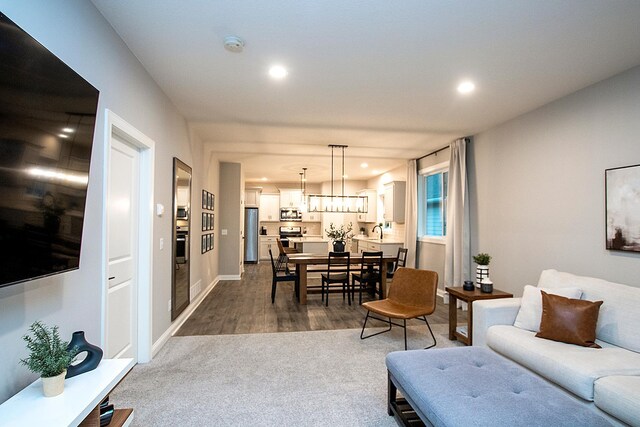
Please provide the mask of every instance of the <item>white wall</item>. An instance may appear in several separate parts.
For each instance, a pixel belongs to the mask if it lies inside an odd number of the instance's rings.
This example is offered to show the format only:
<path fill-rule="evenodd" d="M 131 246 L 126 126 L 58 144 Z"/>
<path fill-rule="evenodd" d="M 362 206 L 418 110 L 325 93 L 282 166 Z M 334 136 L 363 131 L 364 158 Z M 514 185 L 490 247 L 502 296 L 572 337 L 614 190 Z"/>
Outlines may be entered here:
<path fill-rule="evenodd" d="M 224 249 L 219 252 L 219 275 L 224 276 L 240 277 L 242 265 L 242 258 L 241 254 L 242 246 L 242 234 L 244 209 L 242 203 L 243 196 L 242 165 L 238 163 L 221 162 L 219 170 L 219 197 L 216 195 L 216 209 L 219 214 L 219 225 L 220 233 L 218 231 L 220 247 Z M 222 236 L 222 230 L 227 230 L 227 234 Z"/>
<path fill-rule="evenodd" d="M 378 223 L 383 221 L 383 217 L 384 209 L 382 201 L 382 197 L 384 194 L 384 185 L 393 181 L 399 181 L 406 182 L 407 178 L 407 166 L 405 164 L 367 181 L 366 188 L 376 190 L 378 195 L 377 210 Z M 384 229 L 384 238 L 393 240 L 394 241 L 404 241 L 405 233 L 405 224 L 392 222 L 391 229 Z M 373 234 L 371 230 L 375 224 L 371 223 L 367 223 L 366 227 L 365 227 L 367 234 L 372 235 Z"/>
<path fill-rule="evenodd" d="M 470 146 L 470 188 L 472 208 L 472 253 L 487 252 L 492 255 L 491 276 L 496 287 L 520 295 L 525 284 L 535 284 L 542 269 L 551 268 L 596 277 L 640 287 L 640 255 L 605 250 L 605 215 L 604 170 L 609 168 L 640 163 L 640 66 L 556 101 L 476 136 Z"/>
<path fill-rule="evenodd" d="M 101 295 L 100 270 L 103 255 L 101 251 L 101 225 L 103 220 L 104 196 L 102 189 L 105 111 L 107 107 L 156 142 L 155 182 L 155 202 L 170 207 L 172 198 L 172 157 L 176 156 L 194 168 L 194 180 L 202 182 L 201 164 L 195 162 L 201 150 L 198 144 L 190 141 L 185 121 L 102 16 L 90 2 L 82 0 L 17 2 L 9 0 L 0 0 L 0 10 L 101 91 L 97 115 L 86 213 L 79 270 L 1 289 L 0 290 L 0 402 L 6 400 L 36 377 L 18 364 L 18 359 L 27 355 L 21 338 L 34 320 L 42 320 L 49 324 L 58 324 L 63 337 L 70 337 L 73 331 L 84 330 L 90 342 L 100 343 L 100 315 Z M 153 257 L 153 336 L 154 342 L 171 324 L 167 303 L 170 297 L 171 257 L 170 244 L 162 252 L 155 243 Z M 171 243 L 172 229 L 171 214 L 160 218 L 154 217 L 153 233 L 155 242 L 162 238 Z M 193 268 L 192 283 L 201 280 L 201 272 Z"/>

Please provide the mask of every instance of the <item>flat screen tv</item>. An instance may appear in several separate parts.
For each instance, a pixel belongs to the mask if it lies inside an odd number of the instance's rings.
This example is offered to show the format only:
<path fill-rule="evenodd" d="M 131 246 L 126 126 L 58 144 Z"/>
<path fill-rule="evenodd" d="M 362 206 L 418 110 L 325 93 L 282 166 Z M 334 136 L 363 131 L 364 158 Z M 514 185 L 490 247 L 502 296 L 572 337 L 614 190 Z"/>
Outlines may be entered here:
<path fill-rule="evenodd" d="M 75 269 L 79 267 L 90 163 L 99 91 L 0 12 L 0 287 Z"/>

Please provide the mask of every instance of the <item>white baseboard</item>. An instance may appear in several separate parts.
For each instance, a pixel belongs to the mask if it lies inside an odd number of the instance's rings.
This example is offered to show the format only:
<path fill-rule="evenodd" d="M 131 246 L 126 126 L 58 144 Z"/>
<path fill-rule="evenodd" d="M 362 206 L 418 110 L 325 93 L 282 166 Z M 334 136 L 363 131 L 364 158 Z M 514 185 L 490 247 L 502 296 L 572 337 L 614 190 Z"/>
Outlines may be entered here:
<path fill-rule="evenodd" d="M 190 303 L 194 302 L 198 298 L 201 291 L 201 280 L 200 280 L 194 284 L 190 287 Z"/>
<path fill-rule="evenodd" d="M 218 276 L 219 281 L 220 280 L 241 280 L 241 275 L 222 275 Z"/>
<path fill-rule="evenodd" d="M 155 356 L 166 343 L 171 336 L 181 327 L 188 318 L 198 307 L 209 293 L 217 284 L 221 280 L 221 276 L 217 276 L 207 287 L 204 291 L 199 294 L 180 315 L 152 346 L 152 357 Z M 199 280 L 192 288 L 192 289 L 201 283 Z"/>
<path fill-rule="evenodd" d="M 449 294 L 442 289 L 438 288 L 437 291 L 437 296 L 443 298 L 443 303 L 446 305 L 448 305 L 449 301 Z"/>

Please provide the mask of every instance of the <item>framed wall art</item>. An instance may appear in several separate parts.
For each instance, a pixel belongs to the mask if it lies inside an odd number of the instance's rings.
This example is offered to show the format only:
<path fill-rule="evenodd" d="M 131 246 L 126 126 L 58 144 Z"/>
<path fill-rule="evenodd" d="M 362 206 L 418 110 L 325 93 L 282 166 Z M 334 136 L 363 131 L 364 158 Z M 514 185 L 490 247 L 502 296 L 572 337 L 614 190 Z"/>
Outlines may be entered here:
<path fill-rule="evenodd" d="M 605 170 L 606 227 L 606 248 L 612 250 L 640 252 L 640 165 L 624 166 Z"/>

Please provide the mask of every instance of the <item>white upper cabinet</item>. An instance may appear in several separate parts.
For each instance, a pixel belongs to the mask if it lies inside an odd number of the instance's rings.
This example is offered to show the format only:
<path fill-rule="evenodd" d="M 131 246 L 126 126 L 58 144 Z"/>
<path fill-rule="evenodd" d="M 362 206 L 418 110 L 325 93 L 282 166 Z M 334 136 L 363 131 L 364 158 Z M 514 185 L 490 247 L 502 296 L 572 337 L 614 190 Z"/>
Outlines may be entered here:
<path fill-rule="evenodd" d="M 405 195 L 406 183 L 403 181 L 394 181 L 384 185 L 384 212 L 383 217 L 384 221 L 388 222 L 405 223 Z"/>
<path fill-rule="evenodd" d="M 365 213 L 361 212 L 357 214 L 357 218 L 358 222 L 377 222 L 377 194 L 376 190 L 368 189 L 364 189 L 366 190 L 361 190 L 355 193 L 358 196 L 368 197 L 367 203 L 368 207 L 368 211 Z"/>
<path fill-rule="evenodd" d="M 301 203 L 301 190 L 288 190 L 280 189 L 280 207 L 290 208 L 298 208 Z"/>
<path fill-rule="evenodd" d="M 279 221 L 279 194 L 261 194 L 260 198 L 259 221 Z"/>
<path fill-rule="evenodd" d="M 260 196 L 261 190 L 259 189 L 246 189 L 245 192 L 245 206 L 248 207 L 259 207 L 260 205 Z"/>

